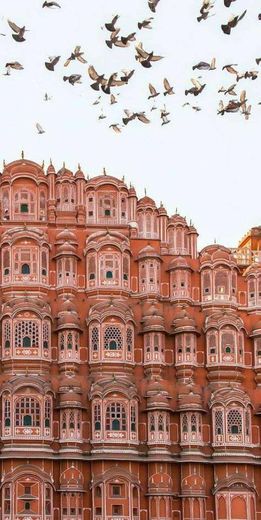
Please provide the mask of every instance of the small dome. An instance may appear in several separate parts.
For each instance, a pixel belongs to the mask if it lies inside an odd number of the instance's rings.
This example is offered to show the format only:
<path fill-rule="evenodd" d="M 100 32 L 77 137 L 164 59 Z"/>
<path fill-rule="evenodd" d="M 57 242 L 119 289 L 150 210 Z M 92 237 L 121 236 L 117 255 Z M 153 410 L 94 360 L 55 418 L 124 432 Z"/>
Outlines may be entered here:
<path fill-rule="evenodd" d="M 191 268 L 186 258 L 181 256 L 179 256 L 171 260 L 168 268 L 169 272 L 170 270 L 181 269 L 191 269 Z"/>
<path fill-rule="evenodd" d="M 143 249 L 142 248 L 138 254 L 138 260 L 145 258 L 154 257 L 161 259 L 159 258 L 161 258 L 159 253 L 157 252 L 153 246 L 149 245 L 146 245 Z"/>
<path fill-rule="evenodd" d="M 158 209 L 159 216 L 160 215 L 166 215 L 167 217 L 167 212 L 164 206 L 163 207 L 162 203 Z"/>
<path fill-rule="evenodd" d="M 66 228 L 56 234 L 56 242 L 71 242 L 76 244 L 78 243 L 77 240 L 76 236 L 74 232 Z"/>
<path fill-rule="evenodd" d="M 80 325 L 80 321 L 77 310 L 73 302 L 69 299 L 69 298 L 65 300 L 60 304 L 60 308 L 58 312 L 58 317 L 57 330 L 73 328 L 73 329 L 77 328 L 77 329 L 81 330 Z"/>
<path fill-rule="evenodd" d="M 147 196 L 145 196 L 138 200 L 137 206 L 138 208 L 143 207 L 149 207 L 156 208 L 156 206 L 155 201 L 151 198 Z"/>
<path fill-rule="evenodd" d="M 143 332 L 154 331 L 160 331 L 164 332 L 165 330 L 164 321 L 164 317 L 158 306 L 154 303 L 152 303 L 149 307 L 144 313 L 141 323 L 143 324 Z"/>
<path fill-rule="evenodd" d="M 50 163 L 47 169 L 47 175 L 51 174 L 55 174 L 55 169 L 52 163 L 50 161 Z"/>
<path fill-rule="evenodd" d="M 212 254 L 212 260 L 214 261 L 221 260 L 225 260 L 229 262 L 230 260 L 230 255 L 228 251 L 225 251 L 219 248 Z"/>
<path fill-rule="evenodd" d="M 57 175 L 58 177 L 63 178 L 72 178 L 73 176 L 73 175 L 72 171 L 71 171 L 65 167 L 65 165 L 63 165 L 63 166 L 59 171 L 58 169 Z"/>
<path fill-rule="evenodd" d="M 186 219 L 177 213 L 173 215 L 172 215 L 169 220 L 169 224 L 179 224 L 187 226 L 187 224 Z"/>
<path fill-rule="evenodd" d="M 136 196 L 136 191 L 134 187 L 132 186 L 131 185 L 128 191 L 129 191 L 129 196 L 135 196 L 136 198 L 137 194 Z"/>
<path fill-rule="evenodd" d="M 75 174 L 75 178 L 78 179 L 80 178 L 85 179 L 84 173 L 82 171 L 80 165 L 78 165 L 78 169 Z"/>
<path fill-rule="evenodd" d="M 197 328 L 195 319 L 191 316 L 189 315 L 185 309 L 183 309 L 177 314 L 176 315 L 173 320 L 172 325 L 174 329 L 174 333 L 177 333 L 185 331 L 195 332 L 198 333 L 198 329 Z"/>

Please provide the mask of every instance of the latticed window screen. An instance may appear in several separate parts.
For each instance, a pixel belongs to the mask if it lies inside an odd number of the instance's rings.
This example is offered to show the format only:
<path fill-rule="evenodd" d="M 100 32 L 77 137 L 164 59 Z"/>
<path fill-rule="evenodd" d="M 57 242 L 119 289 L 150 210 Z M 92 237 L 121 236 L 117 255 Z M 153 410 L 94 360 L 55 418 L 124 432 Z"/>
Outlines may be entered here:
<path fill-rule="evenodd" d="M 229 285 L 228 276 L 229 274 L 227 270 L 223 269 L 218 271 L 215 274 L 215 289 L 217 293 L 221 293 L 228 294 L 229 292 Z"/>
<path fill-rule="evenodd" d="M 131 328 L 127 328 L 126 341 L 127 339 L 127 351 L 130 352 L 133 350 L 133 330 Z"/>
<path fill-rule="evenodd" d="M 117 327 L 113 326 L 110 326 L 105 329 L 104 338 L 104 348 L 108 350 L 121 350 L 123 345 L 123 342 L 121 330 Z"/>
<path fill-rule="evenodd" d="M 35 321 L 31 320 L 19 320 L 15 325 L 15 347 L 39 347 L 39 323 Z"/>
<path fill-rule="evenodd" d="M 45 427 L 50 427 L 51 417 L 51 403 L 49 399 L 45 401 Z"/>
<path fill-rule="evenodd" d="M 35 399 L 31 397 L 23 397 L 16 402 L 15 409 L 15 426 L 25 426 L 40 427 L 40 406 L 39 402 Z"/>
<path fill-rule="evenodd" d="M 94 428 L 96 431 L 100 431 L 101 429 L 101 408 L 100 404 L 95 404 L 94 407 Z"/>
<path fill-rule="evenodd" d="M 10 348 L 11 344 L 11 325 L 9 320 L 5 320 L 3 326 L 3 339 L 4 347 L 6 348 Z"/>
<path fill-rule="evenodd" d="M 43 348 L 48 348 L 49 346 L 50 337 L 50 332 L 49 323 L 45 320 L 43 323 Z"/>
<path fill-rule="evenodd" d="M 197 418 L 195 414 L 191 414 L 191 432 L 197 432 Z"/>
<path fill-rule="evenodd" d="M 215 435 L 223 435 L 224 433 L 224 422 L 223 411 L 221 410 L 216 410 L 215 413 Z"/>
<path fill-rule="evenodd" d="M 134 432 L 136 431 L 136 411 L 135 406 L 131 406 L 131 431 Z"/>
<path fill-rule="evenodd" d="M 183 414 L 182 419 L 182 431 L 183 433 L 187 433 L 188 431 L 188 418 L 187 414 Z"/>
<path fill-rule="evenodd" d="M 233 409 L 228 412 L 227 417 L 227 429 L 229 434 L 241 434 L 242 432 L 242 416 L 241 412 L 237 409 Z"/>
<path fill-rule="evenodd" d="M 208 340 L 209 350 L 210 354 L 216 354 L 217 352 L 217 338 L 215 333 L 209 333 L 208 336 Z"/>
<path fill-rule="evenodd" d="M 153 413 L 151 415 L 150 413 L 149 420 L 149 428 L 150 432 L 154 432 L 155 430 L 155 417 Z"/>
<path fill-rule="evenodd" d="M 9 427 L 11 423 L 11 404 L 9 400 L 7 400 L 5 401 L 4 410 L 4 425 L 7 427 Z"/>
<path fill-rule="evenodd" d="M 127 427 L 126 412 L 125 407 L 122 403 L 114 402 L 110 404 L 109 404 L 106 409 L 106 430 L 119 431 L 126 431 Z"/>
<path fill-rule="evenodd" d="M 162 414 L 159 414 L 158 417 L 158 430 L 160 431 L 164 431 L 164 418 Z"/>
<path fill-rule="evenodd" d="M 221 334 L 221 343 L 222 353 L 234 353 L 234 349 L 235 337 L 233 334 L 233 333 L 227 331 L 227 332 L 222 331 Z"/>
<path fill-rule="evenodd" d="M 99 347 L 99 331 L 98 327 L 93 327 L 91 333 L 91 346 L 93 351 L 98 351 Z"/>
<path fill-rule="evenodd" d="M 203 290 L 204 294 L 209 294 L 211 290 L 211 277 L 209 272 L 207 271 L 208 272 L 203 272 Z"/>

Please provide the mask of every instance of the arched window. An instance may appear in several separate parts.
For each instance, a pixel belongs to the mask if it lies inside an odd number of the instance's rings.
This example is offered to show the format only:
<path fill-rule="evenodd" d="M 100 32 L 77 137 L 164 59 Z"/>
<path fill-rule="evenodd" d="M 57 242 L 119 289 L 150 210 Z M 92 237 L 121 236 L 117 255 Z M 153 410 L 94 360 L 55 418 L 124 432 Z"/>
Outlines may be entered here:
<path fill-rule="evenodd" d="M 215 272 L 215 295 L 224 295 L 229 296 L 229 278 L 230 272 L 226 269 L 220 269 L 216 271 Z"/>
<path fill-rule="evenodd" d="M 14 194 L 14 219 L 18 218 L 20 220 L 24 219 L 29 220 L 36 217 L 36 194 L 22 188 Z"/>
<path fill-rule="evenodd" d="M 187 412 L 181 414 L 181 444 L 200 444 L 202 441 L 202 418 L 199 412 Z"/>
<path fill-rule="evenodd" d="M 113 326 L 109 326 L 105 328 L 104 337 L 104 348 L 108 350 L 121 350 L 123 346 L 123 341 L 122 334 L 121 330 L 117 327 Z"/>
<path fill-rule="evenodd" d="M 80 339 L 79 332 L 74 330 L 64 330 L 63 332 L 59 332 L 59 361 L 69 360 L 74 361 L 78 361 L 80 354 L 79 350 L 80 346 Z"/>
<path fill-rule="evenodd" d="M 170 439 L 169 426 L 169 413 L 164 411 L 151 411 L 148 415 L 148 444 L 169 444 Z"/>
<path fill-rule="evenodd" d="M 27 264 L 22 264 L 21 269 L 21 273 L 24 274 L 30 274 L 30 266 Z"/>
<path fill-rule="evenodd" d="M 99 255 L 99 267 L 100 285 L 121 285 L 120 276 L 120 264 L 121 258 L 118 253 L 105 253 Z"/>
<path fill-rule="evenodd" d="M 40 427 L 40 405 L 38 401 L 34 398 L 30 397 L 24 397 L 17 400 L 15 407 L 15 425 L 19 427 L 24 426 Z"/>
<path fill-rule="evenodd" d="M 224 445 L 240 445 L 249 444 L 251 441 L 251 428 L 250 424 L 251 420 L 250 406 L 245 409 L 241 406 L 232 406 L 230 405 L 226 407 L 216 406 L 213 409 L 213 427 L 214 437 L 213 441 L 215 446 Z"/>
<path fill-rule="evenodd" d="M 242 433 L 242 415 L 239 410 L 235 409 L 233 409 L 228 412 L 227 417 L 227 430 L 229 434 L 237 434 Z"/>
<path fill-rule="evenodd" d="M 15 348 L 21 347 L 21 346 L 29 348 L 32 347 L 36 348 L 39 347 L 39 336 L 40 338 L 39 322 L 35 320 L 20 320 L 20 319 L 15 322 L 14 329 Z"/>
<path fill-rule="evenodd" d="M 113 402 L 108 405 L 106 409 L 106 430 L 115 431 L 126 431 L 127 427 L 127 420 L 125 406 L 121 403 L 117 402 Z"/>
<path fill-rule="evenodd" d="M 94 428 L 96 431 L 100 431 L 101 429 L 101 408 L 100 404 L 95 404 L 94 409 Z"/>
<path fill-rule="evenodd" d="M 175 338 L 176 352 L 176 365 L 184 364 L 193 365 L 197 364 L 196 351 L 196 335 L 192 333 L 178 333 Z"/>

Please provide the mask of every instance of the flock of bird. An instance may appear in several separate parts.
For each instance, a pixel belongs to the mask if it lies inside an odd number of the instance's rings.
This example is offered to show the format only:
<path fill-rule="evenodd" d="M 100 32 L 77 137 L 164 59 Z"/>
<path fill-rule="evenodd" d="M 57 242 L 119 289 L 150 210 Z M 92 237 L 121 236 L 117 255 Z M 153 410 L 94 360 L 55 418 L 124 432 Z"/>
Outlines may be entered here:
<path fill-rule="evenodd" d="M 121 29 L 117 26 L 119 19 L 118 14 L 113 17 L 111 21 L 107 21 L 101 29 L 108 31 L 105 40 L 105 45 L 112 50 L 114 46 L 123 49 L 131 47 L 134 41 L 135 52 L 134 56 L 138 65 L 145 69 L 149 69 L 157 62 L 163 59 L 163 56 L 159 55 L 148 49 L 144 50 L 143 43 L 136 40 L 137 31 L 151 30 L 154 18 L 150 16 L 137 22 L 137 30 L 126 35 L 121 34 Z M 217 114 L 222 116 L 226 113 L 240 112 L 248 120 L 251 113 L 251 106 L 248 102 L 246 90 L 242 89 L 239 93 L 235 92 L 241 79 L 256 80 L 259 74 L 259 70 L 249 70 L 242 72 L 237 69 L 238 64 L 226 64 L 221 69 L 234 77 L 234 82 L 228 87 L 221 86 L 217 92 L 225 96 L 218 104 Z M 90 88 L 99 93 L 99 95 L 92 105 L 99 105 L 103 99 L 103 94 L 108 95 L 110 106 L 118 103 L 120 92 L 116 90 L 129 84 L 136 72 L 135 68 L 112 73 L 107 76 L 97 71 L 95 65 L 89 65 L 87 69 L 90 80 Z M 108 125 L 117 134 L 131 122 L 135 120 L 147 125 L 151 122 L 149 114 L 144 111 L 132 111 L 124 108 L 120 122 L 114 122 Z M 162 80 L 163 90 L 159 91 L 152 83 L 148 83 L 148 100 L 155 100 L 161 93 L 165 99 L 175 94 L 174 87 L 165 76 Z M 202 76 L 191 78 L 191 85 L 184 90 L 185 96 L 199 97 L 207 86 L 207 82 L 201 82 Z M 12 38 L 19 44 L 25 42 L 28 29 L 24 26 L 20 27 L 14 22 L 8 19 L 8 25 L 12 32 Z M 80 45 L 76 45 L 69 57 L 62 63 L 65 69 L 74 61 L 78 62 L 83 65 L 88 64 Z M 203 0 L 199 12 L 197 19 L 199 23 L 214 15 L 214 8 L 215 2 L 211 0 Z M 221 29 L 224 34 L 229 36 L 232 31 L 247 14 L 247 9 L 237 16 L 232 15 L 227 22 L 221 25 Z M 158 110 L 162 127 L 171 122 L 169 109 L 165 105 L 160 108 L 154 103 L 150 111 Z M 216 59 L 214 58 L 208 62 L 202 61 L 191 66 L 193 71 L 216 71 Z M 82 83 L 82 73 L 67 74 L 63 73 L 63 81 L 73 86 Z M 51 56 L 43 63 L 48 72 L 54 72 L 57 65 L 61 61 L 61 56 Z M 4 76 L 10 76 L 12 70 L 23 70 L 23 66 L 19 61 L 6 62 Z M 55 1 L 44 1 L 42 5 L 43 9 L 62 9 L 61 5 Z M 147 0 L 148 8 L 154 15 L 157 11 L 159 2 L 165 0 Z M 201 107 L 187 101 L 182 106 L 189 106 L 196 112 L 200 111 Z M 36 129 L 39 134 L 46 133 L 41 124 L 37 122 Z M 223 0 L 225 7 L 229 8 L 236 0 Z M 107 119 L 107 117 L 102 108 L 97 120 Z M 45 92 L 44 101 L 50 101 L 53 97 Z M 261 58 L 256 58 L 256 65 L 260 66 Z M 226 96 L 232 97 L 227 103 Z M 257 17 L 261 20 L 261 14 Z"/>

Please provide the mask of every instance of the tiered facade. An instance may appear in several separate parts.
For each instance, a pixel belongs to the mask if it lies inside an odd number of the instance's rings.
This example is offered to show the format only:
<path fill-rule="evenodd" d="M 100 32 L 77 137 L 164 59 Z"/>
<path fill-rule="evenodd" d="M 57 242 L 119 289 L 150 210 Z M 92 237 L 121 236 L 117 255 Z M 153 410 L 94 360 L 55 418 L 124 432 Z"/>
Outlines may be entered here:
<path fill-rule="evenodd" d="M 64 167 L 56 173 L 51 163 L 45 173 L 42 167 L 23 158 L 4 166 L 0 179 L 1 327 L 1 520 L 259 520 L 261 516 L 260 428 L 261 400 L 261 253 L 261 228 L 254 228 L 235 251 L 214 243 L 197 253 L 197 230 L 178 214 L 169 217 L 162 204 L 158 209 L 153 200 L 146 196 L 138 201 L 134 187 L 127 188 L 125 182 L 105 174 L 88 180 L 80 169 L 74 174 Z"/>

